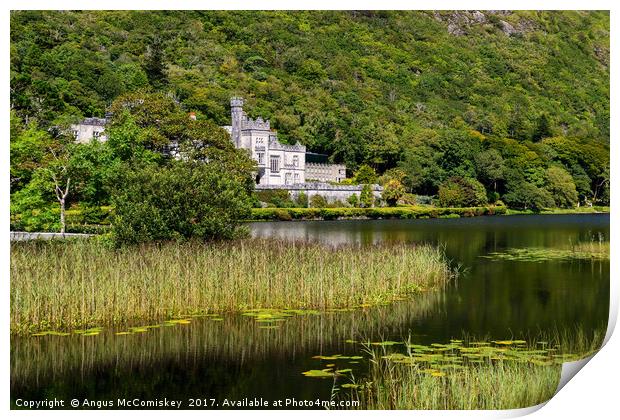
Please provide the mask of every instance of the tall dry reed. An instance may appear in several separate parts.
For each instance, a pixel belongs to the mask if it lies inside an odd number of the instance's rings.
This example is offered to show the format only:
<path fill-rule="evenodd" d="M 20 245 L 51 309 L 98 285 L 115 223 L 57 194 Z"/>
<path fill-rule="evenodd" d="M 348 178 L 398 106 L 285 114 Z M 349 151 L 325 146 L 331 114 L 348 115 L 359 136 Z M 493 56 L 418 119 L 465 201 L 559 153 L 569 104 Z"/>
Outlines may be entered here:
<path fill-rule="evenodd" d="M 401 244 L 363 247 L 333 247 L 312 243 L 252 239 L 240 241 L 207 244 L 197 243 L 178 243 L 154 244 L 119 250 L 114 250 L 95 240 L 40 243 L 15 243 L 11 248 L 11 332 L 22 332 L 45 329 L 60 329 L 116 323 L 134 319 L 158 319 L 191 313 L 230 312 L 254 308 L 303 308 L 322 309 L 384 303 L 412 293 L 441 286 L 451 278 L 452 274 L 442 251 L 434 247 Z"/>

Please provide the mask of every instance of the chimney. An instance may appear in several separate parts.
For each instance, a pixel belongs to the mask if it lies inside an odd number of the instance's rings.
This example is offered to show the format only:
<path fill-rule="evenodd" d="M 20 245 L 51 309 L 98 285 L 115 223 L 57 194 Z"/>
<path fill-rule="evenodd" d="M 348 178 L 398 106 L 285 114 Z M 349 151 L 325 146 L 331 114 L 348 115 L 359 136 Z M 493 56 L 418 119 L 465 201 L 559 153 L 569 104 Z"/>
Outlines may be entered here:
<path fill-rule="evenodd" d="M 196 120 L 196 113 L 194 112 L 190 112 L 189 114 L 189 118 L 192 120 Z"/>

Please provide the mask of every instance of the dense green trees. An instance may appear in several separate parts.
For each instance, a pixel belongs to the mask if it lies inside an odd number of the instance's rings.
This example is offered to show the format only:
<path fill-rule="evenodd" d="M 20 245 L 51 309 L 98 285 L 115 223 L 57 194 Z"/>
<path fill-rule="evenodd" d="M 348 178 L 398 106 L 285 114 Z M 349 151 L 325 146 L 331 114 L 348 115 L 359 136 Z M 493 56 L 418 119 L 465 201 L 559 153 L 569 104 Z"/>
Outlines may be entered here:
<path fill-rule="evenodd" d="M 238 230 L 238 221 L 249 216 L 252 200 L 253 181 L 250 175 L 255 165 L 244 152 L 233 147 L 226 132 L 211 122 L 191 120 L 175 101 L 162 94 L 139 92 L 120 96 L 111 106 L 115 113 L 108 127 L 108 141 L 78 144 L 62 130 L 53 138 L 50 134 L 32 126 L 12 131 L 11 153 L 12 159 L 11 182 L 15 185 L 11 201 L 11 213 L 20 220 L 13 220 L 15 227 L 31 230 L 39 229 L 64 231 L 64 210 L 68 204 L 78 203 L 84 208 L 112 204 L 117 212 L 112 231 L 117 244 L 156 240 L 197 237 L 207 239 L 233 237 Z M 55 213 L 49 209 L 54 197 L 60 205 L 60 219 L 54 222 Z"/>
<path fill-rule="evenodd" d="M 149 165 L 144 168 L 125 170 L 119 178 L 119 183 L 112 196 L 112 202 L 115 208 L 116 215 L 112 230 L 113 240 L 119 245 L 163 240 L 197 238 L 208 240 L 236 237 L 242 230 L 240 222 L 250 217 L 251 201 L 251 193 L 243 183 L 233 177 L 229 177 L 225 169 L 217 163 L 174 161 L 162 168 L 155 165 Z"/>
<path fill-rule="evenodd" d="M 329 11 L 199 11 L 152 12 L 148 11 L 16 11 L 11 13 L 11 177 L 11 192 L 19 197 L 34 189 L 35 168 L 45 159 L 47 143 L 62 140 L 62 130 L 50 130 L 89 115 L 103 117 L 107 110 L 114 112 L 106 153 L 79 151 L 91 167 L 80 168 L 81 177 L 91 173 L 96 181 L 83 181 L 69 201 L 109 202 L 104 180 L 120 171 L 95 169 L 135 161 L 166 165 L 170 155 L 169 140 L 179 148 L 172 151 L 196 160 L 221 160 L 223 165 L 238 163 L 240 175 L 251 166 L 242 156 L 231 152 L 227 135 L 216 127 L 229 123 L 228 99 L 234 95 L 245 96 L 249 115 L 268 117 L 284 142 L 302 141 L 310 150 L 328 154 L 333 161 L 346 163 L 351 172 L 362 174 L 359 183 L 375 182 L 369 168 L 379 176 L 396 167 L 406 175 L 400 180 L 408 193 L 437 196 L 440 186 L 453 176 L 477 180 L 485 186 L 490 202 L 499 198 L 516 207 L 575 204 L 573 193 L 559 194 L 573 181 L 579 202 L 609 203 L 609 12 L 536 11 L 484 12 L 481 20 L 471 19 L 470 12 L 437 11 L 364 13 Z M 505 34 L 500 21 L 509 22 L 517 32 Z M 188 111 L 196 111 L 199 120 L 187 124 Z M 54 203 L 53 191 L 39 198 Z M 202 139 L 204 132 L 215 133 Z"/>

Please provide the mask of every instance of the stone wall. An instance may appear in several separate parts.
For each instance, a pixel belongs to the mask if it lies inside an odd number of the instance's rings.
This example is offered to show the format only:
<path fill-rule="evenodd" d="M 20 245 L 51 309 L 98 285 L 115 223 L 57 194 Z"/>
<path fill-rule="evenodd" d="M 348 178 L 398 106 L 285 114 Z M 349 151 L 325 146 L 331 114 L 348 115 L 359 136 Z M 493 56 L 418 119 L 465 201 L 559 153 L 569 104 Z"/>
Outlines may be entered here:
<path fill-rule="evenodd" d="M 283 189 L 288 190 L 291 196 L 296 199 L 300 193 L 306 194 L 309 200 L 313 195 L 321 195 L 329 202 L 340 201 L 345 203 L 350 196 L 354 194 L 359 196 L 363 187 L 362 185 L 333 185 L 325 183 L 315 182 L 292 185 L 257 185 L 255 190 L 270 190 Z M 383 188 L 376 184 L 372 184 L 371 188 L 374 198 L 380 198 Z"/>

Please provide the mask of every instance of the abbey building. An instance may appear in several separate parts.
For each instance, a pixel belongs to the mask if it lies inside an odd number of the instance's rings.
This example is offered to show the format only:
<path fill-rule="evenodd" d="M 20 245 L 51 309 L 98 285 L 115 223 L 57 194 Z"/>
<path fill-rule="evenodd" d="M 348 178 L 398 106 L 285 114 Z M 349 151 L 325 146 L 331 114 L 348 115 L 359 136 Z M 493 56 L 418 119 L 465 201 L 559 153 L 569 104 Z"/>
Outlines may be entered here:
<path fill-rule="evenodd" d="M 256 185 L 297 185 L 312 181 L 325 182 L 339 182 L 346 178 L 346 169 L 345 165 L 330 164 L 323 162 L 313 162 L 309 160 L 320 160 L 322 155 L 307 153 L 306 147 L 298 142 L 293 145 L 282 144 L 278 140 L 276 132 L 271 129 L 269 120 L 264 120 L 260 117 L 254 120 L 248 117 L 243 110 L 243 98 L 233 97 L 231 101 L 231 126 L 222 127 L 230 133 L 232 141 L 236 147 L 248 150 L 252 158 L 257 162 L 258 170 L 256 181 Z"/>

